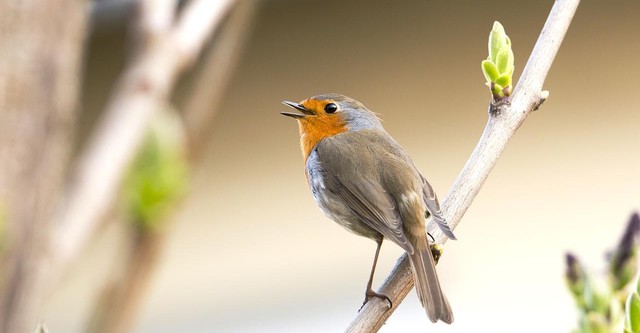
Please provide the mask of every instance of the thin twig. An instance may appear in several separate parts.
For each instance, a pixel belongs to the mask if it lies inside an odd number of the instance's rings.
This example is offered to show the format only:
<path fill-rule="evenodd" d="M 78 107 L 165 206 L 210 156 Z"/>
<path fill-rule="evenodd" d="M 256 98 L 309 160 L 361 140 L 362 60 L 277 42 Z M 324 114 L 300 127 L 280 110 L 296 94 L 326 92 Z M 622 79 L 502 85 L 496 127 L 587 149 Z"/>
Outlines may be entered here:
<path fill-rule="evenodd" d="M 484 132 L 471 156 L 453 185 L 442 206 L 445 219 L 455 228 L 479 191 L 510 139 L 529 114 L 540 102 L 542 85 L 578 6 L 580 0 L 556 0 L 514 92 L 511 104 L 501 104 L 497 112 L 491 113 Z M 361 310 L 345 332 L 376 332 L 393 312 L 413 287 L 413 280 L 411 276 L 406 254 L 399 259 L 391 273 L 380 288 L 380 292 L 390 297 L 394 306 L 388 310 L 388 303 L 378 298 L 371 299 Z M 438 244 L 444 244 L 447 239 L 437 228 L 430 224 L 428 229 Z"/>

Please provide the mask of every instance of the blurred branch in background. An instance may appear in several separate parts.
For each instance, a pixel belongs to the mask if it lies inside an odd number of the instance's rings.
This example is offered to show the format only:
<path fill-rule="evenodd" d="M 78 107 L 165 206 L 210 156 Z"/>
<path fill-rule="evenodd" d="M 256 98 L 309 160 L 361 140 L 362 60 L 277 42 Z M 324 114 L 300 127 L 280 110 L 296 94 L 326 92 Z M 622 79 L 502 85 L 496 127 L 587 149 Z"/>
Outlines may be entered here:
<path fill-rule="evenodd" d="M 207 135 L 220 105 L 223 94 L 236 67 L 241 52 L 245 44 L 257 10 L 258 0 L 246 0 L 238 2 L 216 40 L 205 55 L 202 66 L 193 87 L 187 95 L 182 111 L 188 137 L 189 151 L 190 157 L 197 160 L 202 152 L 202 143 L 206 142 Z"/>
<path fill-rule="evenodd" d="M 0 147 L 4 166 L 0 176 L 0 200 L 5 218 L 7 240 L 1 280 L 0 330 L 4 332 L 30 332 L 41 314 L 41 302 L 48 296 L 70 264 L 82 251 L 108 213 L 113 210 L 126 173 L 143 142 L 150 124 L 158 112 L 165 107 L 178 76 L 193 64 L 216 27 L 232 4 L 232 0 L 194 0 L 187 2 L 177 15 L 177 0 L 145 0 L 138 3 L 139 7 L 135 39 L 136 51 L 117 83 L 102 118 L 69 176 L 70 180 L 62 190 L 69 149 L 74 110 L 77 102 L 81 44 L 85 35 L 86 9 L 81 1 L 55 1 L 43 3 L 32 1 L 0 3 L 1 49 L 9 53 L 0 60 L 1 117 L 0 122 Z"/>
<path fill-rule="evenodd" d="M 598 276 L 588 271 L 575 255 L 567 252 L 566 259 L 567 268 L 565 276 L 567 287 L 574 298 L 579 317 L 578 322 L 578 328 L 573 332 L 580 333 L 599 333 L 618 332 L 622 331 L 625 316 L 623 311 L 625 300 L 628 294 L 627 287 L 638 273 L 638 258 L 637 254 L 640 237 L 640 218 L 637 213 L 632 215 L 617 247 L 607 255 L 608 267 L 605 276 Z"/>
<path fill-rule="evenodd" d="M 114 269 L 120 273 L 113 283 L 108 283 L 96 305 L 87 332 L 125 332 L 132 331 L 139 307 L 142 302 L 146 288 L 161 253 L 168 215 L 186 192 L 188 176 L 185 135 L 181 120 L 174 110 L 166 109 L 159 112 L 152 122 L 151 128 L 143 146 L 125 180 L 121 202 L 125 211 L 127 226 L 127 250 L 118 262 L 123 267 Z"/>
<path fill-rule="evenodd" d="M 442 206 L 444 216 L 451 226 L 455 228 L 480 189 L 510 139 L 532 110 L 536 110 L 548 95 L 542 91 L 543 83 L 579 4 L 579 0 L 557 0 L 553 6 L 536 44 L 519 80 L 511 99 L 491 103 L 488 122 L 478 144 L 451 189 Z M 384 282 L 379 291 L 392 299 L 393 307 L 388 309 L 388 303 L 379 298 L 372 298 L 361 310 L 345 331 L 350 332 L 377 332 L 401 302 L 413 286 L 406 253 L 398 261 L 390 274 Z M 428 228 L 438 244 L 443 244 L 447 239 L 431 222 Z"/>
<path fill-rule="evenodd" d="M 83 45 L 86 33 L 86 10 L 83 2 L 74 0 L 46 0 L 0 1 L 0 94 L 0 211 L 3 234 L 0 238 L 2 252 L 0 276 L 0 332 L 32 332 L 36 324 L 36 319 L 40 319 L 44 296 L 48 294 L 51 286 L 49 276 L 55 267 L 51 264 L 48 243 L 51 230 L 57 226 L 51 219 L 64 179 L 69 159 L 78 102 Z"/>
<path fill-rule="evenodd" d="M 138 21 L 137 51 L 119 80 L 94 134 L 87 145 L 84 153 L 79 156 L 78 166 L 68 187 L 65 207 L 56 218 L 61 224 L 58 229 L 60 236 L 54 238 L 60 242 L 54 246 L 59 264 L 65 266 L 77 255 L 108 212 L 112 209 L 126 171 L 141 145 L 154 114 L 164 107 L 177 78 L 198 55 L 213 28 L 222 18 L 232 1 L 215 1 L 195 0 L 187 4 L 179 18 L 175 18 L 176 1 L 159 2 L 149 0 L 140 2 L 140 17 Z M 206 17 L 196 17 L 205 13 Z"/>
<path fill-rule="evenodd" d="M 131 224 L 128 250 L 122 262 L 122 274 L 105 288 L 89 323 L 89 333 L 127 332 L 132 331 L 142 301 L 164 245 L 173 209 L 181 199 L 188 181 L 186 157 L 190 157 L 191 169 L 197 167 L 221 98 L 235 67 L 258 5 L 258 1 L 240 1 L 233 9 L 205 55 L 195 82 L 186 100 L 182 121 L 177 118 L 176 110 L 166 110 L 152 121 L 152 130 L 125 184 L 126 207 Z"/>

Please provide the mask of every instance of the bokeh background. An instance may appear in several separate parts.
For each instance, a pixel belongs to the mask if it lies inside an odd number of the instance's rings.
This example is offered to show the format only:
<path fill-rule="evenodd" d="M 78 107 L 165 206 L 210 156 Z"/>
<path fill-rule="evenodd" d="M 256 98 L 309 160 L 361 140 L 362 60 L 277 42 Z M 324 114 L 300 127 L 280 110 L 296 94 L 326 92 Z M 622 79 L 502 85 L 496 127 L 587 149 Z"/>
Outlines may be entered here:
<path fill-rule="evenodd" d="M 369 1 L 261 0 L 249 36 L 225 94 L 207 146 L 203 163 L 194 171 L 190 193 L 179 208 L 137 327 L 137 332 L 336 332 L 344 329 L 360 307 L 375 246 L 372 241 L 349 234 L 325 217 L 314 204 L 305 181 L 295 122 L 279 115 L 282 100 L 299 100 L 323 92 L 339 92 L 358 99 L 382 117 L 386 128 L 406 149 L 443 199 L 481 135 L 486 121 L 489 96 L 479 64 L 487 56 L 486 41 L 494 19 L 501 21 L 514 44 L 517 80 L 552 5 L 553 1 Z M 540 110 L 531 114 L 509 145 L 456 231 L 459 241 L 448 243 L 438 269 L 456 318 L 454 325 L 430 324 L 413 291 L 380 331 L 384 332 L 538 332 L 543 331 L 566 332 L 576 325 L 575 309 L 563 281 L 564 251 L 573 250 L 594 270 L 604 269 L 604 251 L 614 246 L 631 212 L 640 208 L 640 6 L 637 0 L 583 1 L 544 85 L 551 95 Z M 47 323 L 51 332 L 81 332 L 101 287 L 117 263 L 123 229 L 115 223 L 104 230 L 69 274 L 48 305 Z M 95 28 L 90 37 L 83 92 L 81 139 L 91 129 L 126 58 L 125 20 L 116 19 Z M 383 281 L 401 251 L 391 243 L 384 244 L 375 283 Z M 178 89 L 175 99 L 178 109 L 184 102 L 181 92 L 188 88 L 188 78 Z"/>

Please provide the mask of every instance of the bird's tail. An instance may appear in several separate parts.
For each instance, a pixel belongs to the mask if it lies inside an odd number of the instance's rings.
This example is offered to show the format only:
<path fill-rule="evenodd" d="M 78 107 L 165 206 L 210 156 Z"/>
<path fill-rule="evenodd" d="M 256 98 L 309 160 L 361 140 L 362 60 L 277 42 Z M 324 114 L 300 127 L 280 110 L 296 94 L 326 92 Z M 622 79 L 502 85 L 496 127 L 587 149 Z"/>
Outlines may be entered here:
<path fill-rule="evenodd" d="M 453 320 L 453 315 L 447 300 L 441 289 L 435 267 L 435 263 L 426 239 L 424 238 L 417 242 L 414 253 L 410 256 L 416 289 L 420 300 L 427 313 L 430 320 L 435 323 L 439 320 L 450 324 Z"/>

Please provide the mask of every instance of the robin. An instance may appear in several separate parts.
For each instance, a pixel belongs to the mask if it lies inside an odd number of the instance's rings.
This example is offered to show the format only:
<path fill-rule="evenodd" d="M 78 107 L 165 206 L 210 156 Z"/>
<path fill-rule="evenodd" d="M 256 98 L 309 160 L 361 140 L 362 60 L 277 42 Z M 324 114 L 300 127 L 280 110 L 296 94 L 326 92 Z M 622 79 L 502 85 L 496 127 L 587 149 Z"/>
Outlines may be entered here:
<path fill-rule="evenodd" d="M 405 250 L 409 255 L 418 296 L 432 323 L 441 320 L 450 324 L 453 320 L 453 314 L 440 286 L 435 267 L 435 263 L 427 239 L 425 220 L 430 216 L 449 239 L 455 239 L 454 234 L 442 216 L 438 200 L 432 187 L 420 173 L 407 153 L 383 128 L 379 118 L 361 103 L 351 98 L 337 94 L 326 94 L 312 97 L 298 103 L 285 101 L 282 103 L 299 111 L 280 113 L 298 120 L 302 153 L 305 163 L 307 180 L 316 203 L 327 216 L 351 232 L 375 240 L 377 246 L 363 304 L 373 297 L 380 297 L 392 303 L 386 295 L 375 292 L 372 288 L 373 277 L 383 239 L 387 238 Z"/>

